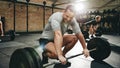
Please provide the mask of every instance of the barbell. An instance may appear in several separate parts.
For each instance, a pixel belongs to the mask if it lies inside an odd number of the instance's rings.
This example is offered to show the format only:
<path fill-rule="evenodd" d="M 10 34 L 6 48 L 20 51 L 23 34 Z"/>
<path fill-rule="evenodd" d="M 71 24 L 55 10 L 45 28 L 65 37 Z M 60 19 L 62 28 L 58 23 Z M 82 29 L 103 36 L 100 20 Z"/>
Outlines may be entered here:
<path fill-rule="evenodd" d="M 38 51 L 36 51 L 36 49 L 31 47 L 27 47 L 25 48 L 17 49 L 12 53 L 9 64 L 9 68 L 44 68 L 54 64 L 61 63 L 59 62 L 55 62 L 42 65 L 44 64 L 42 64 L 40 55 Z M 101 38 L 95 38 L 91 39 L 89 42 L 88 40 L 87 47 L 89 49 L 90 53 L 90 55 L 93 59 L 101 61 L 108 57 L 110 55 L 111 51 L 110 45 L 108 41 Z M 80 54 L 74 55 L 66 58 L 68 59 L 68 60 L 75 57 L 82 55 L 84 54 L 82 53 Z"/>

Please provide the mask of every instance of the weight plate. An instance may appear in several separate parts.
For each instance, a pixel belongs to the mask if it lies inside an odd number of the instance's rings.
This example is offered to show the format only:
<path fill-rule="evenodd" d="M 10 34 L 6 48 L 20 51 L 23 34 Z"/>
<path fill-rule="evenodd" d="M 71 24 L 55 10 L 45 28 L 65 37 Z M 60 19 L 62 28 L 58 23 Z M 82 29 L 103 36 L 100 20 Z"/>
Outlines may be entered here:
<path fill-rule="evenodd" d="M 109 42 L 100 38 L 95 38 L 91 39 L 88 43 L 87 48 L 90 50 L 96 48 L 98 50 L 92 51 L 91 50 L 90 55 L 93 59 L 98 60 L 102 60 L 106 58 L 110 55 L 111 51 L 111 48 Z"/>
<path fill-rule="evenodd" d="M 34 62 L 35 68 L 43 68 L 43 66 L 41 62 L 41 59 L 39 55 L 35 50 L 36 49 L 34 49 L 30 47 L 25 47 L 27 48 L 23 48 L 28 51 L 29 51 L 30 54 Z"/>
<path fill-rule="evenodd" d="M 27 51 L 23 49 L 19 49 L 15 50 L 11 56 L 9 64 L 9 68 L 34 68 L 35 65 L 34 64 L 31 56 L 28 51 Z"/>

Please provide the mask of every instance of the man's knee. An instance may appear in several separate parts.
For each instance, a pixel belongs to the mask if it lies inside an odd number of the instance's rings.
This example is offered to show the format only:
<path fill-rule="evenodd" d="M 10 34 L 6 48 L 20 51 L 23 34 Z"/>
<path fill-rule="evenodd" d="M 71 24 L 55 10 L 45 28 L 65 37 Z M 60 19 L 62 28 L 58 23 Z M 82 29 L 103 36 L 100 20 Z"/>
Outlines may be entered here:
<path fill-rule="evenodd" d="M 79 40 L 78 39 L 75 35 L 73 38 L 75 42 Z"/>
<path fill-rule="evenodd" d="M 69 40 L 69 42 L 76 42 L 78 39 L 75 35 L 73 36 L 71 36 Z"/>

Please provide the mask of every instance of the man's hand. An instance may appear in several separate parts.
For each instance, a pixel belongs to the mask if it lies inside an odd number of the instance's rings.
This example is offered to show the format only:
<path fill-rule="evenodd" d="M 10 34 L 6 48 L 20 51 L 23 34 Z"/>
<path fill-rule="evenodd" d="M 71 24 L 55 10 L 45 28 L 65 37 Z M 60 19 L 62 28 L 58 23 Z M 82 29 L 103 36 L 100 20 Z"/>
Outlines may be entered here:
<path fill-rule="evenodd" d="M 67 62 L 67 61 L 65 57 L 61 55 L 62 56 L 58 56 L 59 61 L 63 64 L 65 65 Z"/>
<path fill-rule="evenodd" d="M 83 49 L 84 56 L 87 57 L 89 56 L 89 50 L 87 49 Z"/>

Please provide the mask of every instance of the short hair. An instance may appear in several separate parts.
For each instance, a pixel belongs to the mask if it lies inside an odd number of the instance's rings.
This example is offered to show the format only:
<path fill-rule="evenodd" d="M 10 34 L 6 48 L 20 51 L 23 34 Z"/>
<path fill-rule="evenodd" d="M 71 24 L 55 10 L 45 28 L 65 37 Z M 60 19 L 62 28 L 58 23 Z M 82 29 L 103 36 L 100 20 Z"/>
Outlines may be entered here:
<path fill-rule="evenodd" d="M 74 7 L 73 5 L 68 5 L 65 9 L 65 13 L 68 9 L 69 10 L 73 12 L 75 12 Z"/>

